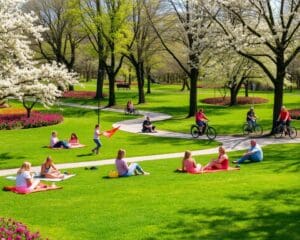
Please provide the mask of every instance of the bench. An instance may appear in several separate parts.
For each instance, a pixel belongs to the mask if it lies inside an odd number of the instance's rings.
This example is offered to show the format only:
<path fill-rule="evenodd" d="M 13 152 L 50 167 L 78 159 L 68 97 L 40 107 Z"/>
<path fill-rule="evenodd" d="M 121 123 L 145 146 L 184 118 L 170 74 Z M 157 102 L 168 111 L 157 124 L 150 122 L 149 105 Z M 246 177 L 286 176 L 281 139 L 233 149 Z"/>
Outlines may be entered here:
<path fill-rule="evenodd" d="M 122 89 L 120 88 L 126 89 L 130 89 L 130 84 L 128 83 L 118 83 L 116 84 L 117 88 L 118 89 Z"/>

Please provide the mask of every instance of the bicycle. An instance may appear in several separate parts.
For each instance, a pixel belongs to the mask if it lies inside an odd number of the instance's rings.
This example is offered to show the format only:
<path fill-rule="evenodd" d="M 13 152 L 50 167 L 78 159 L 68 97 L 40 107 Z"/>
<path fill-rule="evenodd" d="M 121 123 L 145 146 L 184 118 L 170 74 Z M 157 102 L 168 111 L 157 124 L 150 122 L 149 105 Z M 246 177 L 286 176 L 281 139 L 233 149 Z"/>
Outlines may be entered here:
<path fill-rule="evenodd" d="M 136 109 L 131 110 L 133 111 L 128 111 L 128 109 L 126 108 L 124 108 L 124 114 L 127 115 L 139 115 L 139 111 Z"/>
<path fill-rule="evenodd" d="M 245 135 L 249 135 L 253 134 L 251 135 L 261 136 L 263 133 L 263 128 L 256 122 L 250 125 L 247 121 L 246 123 L 244 123 L 242 127 L 243 133 Z"/>
<path fill-rule="evenodd" d="M 204 135 L 205 133 L 208 138 L 208 139 L 212 140 L 215 139 L 217 134 L 215 129 L 207 124 L 207 126 L 202 128 L 202 130 L 198 125 L 194 124 L 191 127 L 191 133 L 192 137 L 197 138 L 200 136 Z"/>
<path fill-rule="evenodd" d="M 291 126 L 287 126 L 286 124 L 280 123 L 279 125 L 275 127 L 274 132 L 275 139 L 276 138 L 280 138 L 285 135 L 289 135 L 290 138 L 293 139 L 296 137 L 297 137 L 297 130 L 296 128 Z"/>

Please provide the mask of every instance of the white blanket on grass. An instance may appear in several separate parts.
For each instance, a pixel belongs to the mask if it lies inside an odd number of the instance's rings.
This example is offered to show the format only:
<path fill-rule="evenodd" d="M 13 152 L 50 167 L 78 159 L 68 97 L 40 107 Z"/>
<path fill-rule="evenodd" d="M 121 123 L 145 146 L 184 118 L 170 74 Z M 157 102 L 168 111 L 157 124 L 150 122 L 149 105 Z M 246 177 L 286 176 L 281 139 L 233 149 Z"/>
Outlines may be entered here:
<path fill-rule="evenodd" d="M 69 179 L 70 178 L 75 176 L 77 174 L 64 174 L 64 178 L 48 178 L 42 177 L 39 175 L 34 176 L 34 179 L 37 179 L 42 181 L 57 182 Z M 7 176 L 6 179 L 10 180 L 14 180 L 14 181 L 16 180 L 16 176 Z"/>

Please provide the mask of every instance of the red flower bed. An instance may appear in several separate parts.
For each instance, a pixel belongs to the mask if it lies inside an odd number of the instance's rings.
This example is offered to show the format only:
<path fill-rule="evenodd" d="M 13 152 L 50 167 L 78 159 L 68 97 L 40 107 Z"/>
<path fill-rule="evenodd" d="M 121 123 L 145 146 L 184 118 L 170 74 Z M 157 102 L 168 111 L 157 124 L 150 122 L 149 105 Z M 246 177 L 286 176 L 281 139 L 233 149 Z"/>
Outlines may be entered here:
<path fill-rule="evenodd" d="M 268 100 L 263 98 L 255 97 L 238 97 L 237 99 L 237 103 L 242 105 L 249 104 L 257 104 L 264 103 L 268 102 Z M 217 97 L 215 98 L 207 98 L 203 100 L 204 103 L 218 105 L 229 105 L 230 103 L 230 97 L 224 97 L 226 98 L 221 97 Z"/>
<path fill-rule="evenodd" d="M 291 109 L 293 110 L 289 110 L 290 114 L 292 119 L 296 119 L 300 120 L 300 109 Z"/>
<path fill-rule="evenodd" d="M 42 239 L 39 232 L 33 233 L 32 233 L 28 230 L 27 226 L 20 222 L 14 221 L 16 220 L 10 219 L 0 218 L 0 239 L 13 239 L 20 240 L 22 239 L 27 240 L 38 239 Z"/>
<path fill-rule="evenodd" d="M 63 98 L 67 98 L 82 99 L 92 99 L 96 97 L 96 92 L 94 91 L 67 91 L 69 92 L 64 92 L 62 96 Z M 102 94 L 105 96 L 106 96 L 106 94 Z"/>
<path fill-rule="evenodd" d="M 51 125 L 57 124 L 63 121 L 63 116 L 59 114 L 45 113 L 38 112 L 34 110 L 31 114 L 30 118 L 27 118 L 26 113 L 18 113 L 4 114 L 0 113 L 0 130 L 4 129 L 9 130 L 17 128 L 34 128 Z"/>

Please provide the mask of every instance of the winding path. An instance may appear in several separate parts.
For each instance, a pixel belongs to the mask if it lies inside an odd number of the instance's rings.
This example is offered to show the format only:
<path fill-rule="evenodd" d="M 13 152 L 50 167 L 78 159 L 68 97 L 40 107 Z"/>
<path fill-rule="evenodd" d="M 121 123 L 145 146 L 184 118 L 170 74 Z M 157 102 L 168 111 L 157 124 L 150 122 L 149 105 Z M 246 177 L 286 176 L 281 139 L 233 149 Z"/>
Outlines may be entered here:
<path fill-rule="evenodd" d="M 135 119 L 121 121 L 113 124 L 114 127 L 120 126 L 120 130 L 136 134 L 140 134 L 149 135 L 157 137 L 179 138 L 190 139 L 195 139 L 190 134 L 166 131 L 159 130 L 155 133 L 142 133 L 141 130 L 142 123 L 146 117 L 139 117 Z M 226 135 L 220 135 L 222 136 L 217 136 L 215 140 L 221 143 L 225 147 L 228 152 L 246 149 L 249 147 L 249 137 L 237 137 Z M 60 164 L 55 165 L 60 169 L 64 169 L 84 167 L 108 165 L 114 164 L 115 159 L 108 159 L 102 160 L 84 162 L 80 162 Z M 158 160 L 174 158 L 181 158 L 184 154 L 181 152 L 178 153 L 162 154 L 125 158 L 129 162 L 136 162 L 154 160 Z M 262 146 L 273 144 L 300 143 L 300 138 L 292 139 L 288 138 L 276 139 L 272 137 L 262 137 L 255 140 Z M 166 120 L 171 118 L 171 116 L 167 114 L 143 111 L 139 111 L 139 115 L 149 116 L 152 122 Z M 192 155 L 200 155 L 213 154 L 218 152 L 218 147 L 209 149 L 192 151 Z M 99 109 L 94 106 L 74 104 L 72 103 L 59 103 L 60 106 L 64 106 L 96 110 Z M 18 168 L 13 169 L 0 170 L 0 176 L 12 175 L 17 172 Z M 124 109 L 104 108 L 101 111 L 107 111 L 124 113 Z M 33 171 L 39 171 L 41 167 L 32 167 Z M 207 139 L 206 136 L 202 136 L 197 139 Z"/>

